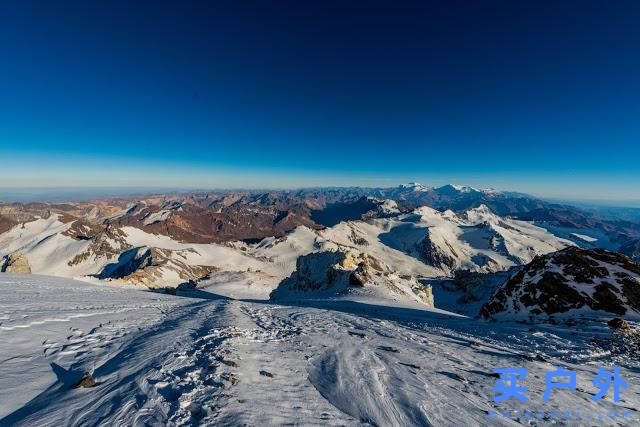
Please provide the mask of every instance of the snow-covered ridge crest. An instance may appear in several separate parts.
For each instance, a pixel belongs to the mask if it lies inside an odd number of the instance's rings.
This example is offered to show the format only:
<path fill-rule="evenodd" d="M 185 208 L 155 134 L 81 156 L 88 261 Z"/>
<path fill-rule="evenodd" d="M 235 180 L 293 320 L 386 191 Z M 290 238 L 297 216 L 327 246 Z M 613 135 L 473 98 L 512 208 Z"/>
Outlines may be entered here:
<path fill-rule="evenodd" d="M 433 189 L 433 187 L 427 186 L 417 182 L 410 182 L 406 184 L 402 184 L 398 187 L 401 189 L 411 190 L 417 192 L 423 192 L 428 191 Z"/>
<path fill-rule="evenodd" d="M 111 280 L 154 287 L 173 287 L 188 281 L 205 277 L 215 269 L 215 263 L 210 261 L 215 255 L 230 250 L 214 245 L 200 253 L 189 245 L 181 244 L 170 239 L 152 235 L 131 227 L 104 226 L 93 229 L 86 227 L 80 219 L 64 223 L 59 216 L 55 214 L 45 219 L 41 218 L 17 225 L 10 230 L 0 235 L 0 259 L 18 253 L 26 260 L 32 273 L 90 280 L 98 279 Z M 232 263 L 243 268 L 242 255 L 237 253 L 238 262 Z M 217 255 L 220 261 L 225 260 L 224 256 Z M 171 244 L 163 244 L 163 240 L 169 240 Z"/>
<path fill-rule="evenodd" d="M 530 223 L 496 215 L 485 204 L 458 214 L 449 210 L 443 212 L 427 207 L 421 207 L 400 219 L 406 221 L 413 221 L 413 228 L 426 228 L 424 237 L 416 242 L 414 251 L 429 264 L 448 272 L 460 269 L 481 272 L 489 272 L 506 270 L 513 266 L 529 262 L 536 256 L 561 249 L 574 244 L 569 241 L 558 238 L 545 230 Z"/>

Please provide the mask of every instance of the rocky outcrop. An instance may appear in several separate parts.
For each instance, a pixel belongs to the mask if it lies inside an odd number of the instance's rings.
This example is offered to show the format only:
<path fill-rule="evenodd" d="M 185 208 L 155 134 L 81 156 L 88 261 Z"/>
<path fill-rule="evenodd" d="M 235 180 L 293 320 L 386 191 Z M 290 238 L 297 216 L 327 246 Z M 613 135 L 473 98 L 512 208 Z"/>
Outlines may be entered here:
<path fill-rule="evenodd" d="M 68 215 L 64 216 L 60 216 L 59 219 L 62 222 L 71 222 L 70 227 L 64 232 L 62 234 L 73 238 L 77 240 L 89 240 L 95 237 L 105 231 L 106 227 L 100 224 L 96 224 L 84 219 L 77 219 Z"/>
<path fill-rule="evenodd" d="M 428 229 L 425 236 L 416 246 L 418 252 L 426 264 L 439 268 L 445 271 L 452 271 L 458 266 L 460 254 L 459 255 L 452 245 L 445 241 L 443 245 L 438 245 L 434 243 L 430 237 L 429 231 Z"/>
<path fill-rule="evenodd" d="M 28 260 L 25 255 L 18 251 L 10 254 L 6 256 L 2 259 L 0 271 L 10 273 L 31 274 L 31 268 L 29 264 Z"/>
<path fill-rule="evenodd" d="M 271 299 L 285 299 L 292 296 L 335 295 L 364 292 L 377 294 L 383 297 L 403 297 L 409 300 L 421 303 L 429 307 L 433 307 L 433 296 L 430 285 L 424 285 L 418 282 L 415 277 L 406 275 L 399 275 L 379 260 L 365 253 L 356 253 L 339 250 L 331 251 L 317 252 L 298 257 L 296 264 L 296 270 L 277 287 L 271 294 Z"/>
<path fill-rule="evenodd" d="M 563 250 L 537 257 L 533 261 L 522 268 L 501 287 L 481 309 L 480 315 L 485 318 L 514 318 L 534 320 L 546 320 L 553 316 L 572 315 L 578 314 L 590 317 L 603 317 L 614 315 L 618 317 L 640 318 L 640 267 L 625 255 L 598 249 L 589 250 L 570 247 Z"/>
<path fill-rule="evenodd" d="M 139 247 L 123 252 L 115 263 L 108 264 L 96 277 L 100 279 L 113 280 L 118 280 L 128 283 L 146 286 L 150 288 L 173 288 L 185 283 L 194 283 L 209 276 L 217 268 L 210 266 L 187 264 L 188 253 L 195 253 L 195 249 L 173 250 L 150 247 Z"/>
<path fill-rule="evenodd" d="M 118 256 L 125 251 L 131 248 L 131 245 L 126 242 L 126 235 L 120 228 L 113 226 L 107 226 L 101 231 L 89 238 L 91 243 L 86 250 L 80 253 L 68 262 L 68 266 L 73 266 L 87 261 L 94 262 L 99 259 L 110 258 Z"/>
<path fill-rule="evenodd" d="M 611 329 L 625 331 L 629 331 L 631 328 L 629 324 L 626 320 L 618 318 L 613 318 L 607 322 L 607 324 Z"/>
<path fill-rule="evenodd" d="M 90 373 L 85 373 L 74 387 L 75 388 L 91 388 L 96 386 L 97 384 L 94 379 Z"/>

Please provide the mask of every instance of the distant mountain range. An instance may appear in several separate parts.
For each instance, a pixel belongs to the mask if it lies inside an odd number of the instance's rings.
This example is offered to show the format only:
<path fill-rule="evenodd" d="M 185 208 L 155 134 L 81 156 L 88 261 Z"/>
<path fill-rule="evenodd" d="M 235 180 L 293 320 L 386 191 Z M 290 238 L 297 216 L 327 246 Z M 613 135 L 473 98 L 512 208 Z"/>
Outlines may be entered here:
<path fill-rule="evenodd" d="M 640 238 L 640 221 L 619 220 L 575 207 L 547 202 L 525 194 L 485 189 L 481 190 L 466 186 L 448 185 L 436 188 L 413 183 L 391 188 L 327 188 L 273 191 L 224 191 L 192 193 L 161 194 L 142 197 L 115 197 L 83 202 L 55 203 L 9 203 L 0 205 L 0 233 L 17 224 L 50 213 L 60 213 L 68 222 L 79 218 L 91 224 L 94 231 L 108 225 L 129 225 L 149 232 L 163 234 L 181 241 L 199 243 L 250 240 L 256 241 L 268 236 L 280 236 L 300 225 L 315 228 L 335 225 L 342 221 L 382 216 L 410 211 L 423 205 L 440 211 L 449 210 L 459 212 L 485 205 L 496 214 L 536 223 L 553 229 L 554 233 L 582 245 L 590 242 L 578 238 L 574 234 L 585 235 L 580 231 L 591 231 L 596 242 L 592 245 L 615 250 Z M 395 205 L 391 208 L 385 200 L 394 201 Z"/>
<path fill-rule="evenodd" d="M 603 249 L 621 252 L 638 262 L 640 257 L 640 222 L 606 218 L 579 208 L 547 202 L 524 194 L 452 185 L 436 188 L 413 183 L 392 188 L 325 188 L 277 191 L 224 191 L 104 198 L 80 202 L 54 203 L 8 203 L 0 205 L 0 267 L 3 271 L 44 274 L 100 281 L 107 280 L 155 288 L 190 286 L 219 274 L 239 274 L 279 298 L 301 291 L 352 292 L 370 294 L 376 289 L 390 298 L 405 298 L 433 305 L 431 287 L 420 280 L 431 278 L 451 278 L 459 272 L 478 274 L 501 273 L 535 261 L 536 257 L 574 247 L 586 250 Z"/>

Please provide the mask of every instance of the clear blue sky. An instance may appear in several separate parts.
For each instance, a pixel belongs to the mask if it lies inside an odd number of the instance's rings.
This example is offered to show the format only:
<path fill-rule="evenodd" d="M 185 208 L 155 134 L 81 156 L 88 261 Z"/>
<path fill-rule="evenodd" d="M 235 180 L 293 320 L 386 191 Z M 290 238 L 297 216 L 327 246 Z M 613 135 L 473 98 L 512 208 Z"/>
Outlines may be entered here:
<path fill-rule="evenodd" d="M 391 185 L 415 180 L 430 184 L 450 182 L 525 191 L 541 195 L 580 198 L 640 199 L 640 2 L 512 2 L 361 2 L 237 2 L 99 2 L 6 1 L 0 7 L 0 41 L 3 47 L 0 71 L 0 187 L 34 186 L 283 187 L 314 185 Z"/>

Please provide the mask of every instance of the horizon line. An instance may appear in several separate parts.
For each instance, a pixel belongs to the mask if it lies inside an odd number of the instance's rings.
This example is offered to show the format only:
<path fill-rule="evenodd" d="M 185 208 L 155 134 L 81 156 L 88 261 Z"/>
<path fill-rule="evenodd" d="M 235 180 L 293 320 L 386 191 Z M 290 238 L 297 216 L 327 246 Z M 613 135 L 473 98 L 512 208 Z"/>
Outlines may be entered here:
<path fill-rule="evenodd" d="M 547 196 L 512 190 L 505 190 L 497 188 L 477 188 L 472 186 L 455 184 L 450 183 L 439 186 L 428 185 L 414 182 L 385 186 L 339 185 L 321 185 L 292 187 L 259 187 L 241 186 L 231 187 L 195 187 L 186 186 L 182 187 L 160 186 L 137 186 L 133 185 L 111 186 L 88 185 L 82 186 L 24 186 L 18 187 L 0 186 L 0 203 L 66 202 L 77 202 L 108 198 L 151 196 L 167 193 L 180 194 L 216 192 L 254 192 L 295 191 L 333 189 L 390 189 L 413 185 L 435 190 L 449 186 L 457 186 L 469 188 L 480 192 L 493 191 L 516 194 L 549 202 L 571 204 L 640 209 L 640 199 L 628 199 L 575 197 Z M 14 193 L 8 197 L 2 194 L 3 192 Z M 76 192 L 80 194 L 62 194 Z M 55 194 L 47 194 L 51 192 Z"/>

